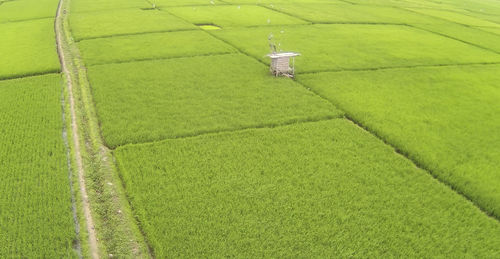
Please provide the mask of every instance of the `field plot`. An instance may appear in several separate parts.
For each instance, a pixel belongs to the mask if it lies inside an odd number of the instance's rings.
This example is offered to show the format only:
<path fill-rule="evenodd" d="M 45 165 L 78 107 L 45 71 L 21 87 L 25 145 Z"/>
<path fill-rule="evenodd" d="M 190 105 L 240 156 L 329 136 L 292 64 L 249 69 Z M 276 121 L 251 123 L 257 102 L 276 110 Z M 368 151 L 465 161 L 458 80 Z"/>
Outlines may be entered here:
<path fill-rule="evenodd" d="M 184 7 L 170 8 L 166 10 L 171 13 L 188 21 L 194 24 L 214 24 L 223 27 L 254 26 L 271 25 L 305 24 L 309 22 L 259 6 L 245 5 L 235 6 L 237 5 L 225 5 L 223 6 L 206 6 Z"/>
<path fill-rule="evenodd" d="M 410 10 L 427 15 L 447 20 L 453 22 L 465 25 L 473 26 L 477 26 L 496 27 L 500 28 L 500 24 L 476 18 L 471 16 L 458 13 L 449 11 L 430 9 L 419 9 L 413 8 L 408 10 Z"/>
<path fill-rule="evenodd" d="M 457 40 L 467 42 L 467 44 L 472 44 L 495 52 L 500 54 L 500 36 L 469 26 L 451 23 L 445 24 L 415 24 L 415 28 L 416 27 L 445 36 L 447 36 Z"/>
<path fill-rule="evenodd" d="M 439 178 L 453 185 L 456 189 L 470 197 L 488 211 L 500 217 L 500 164 L 500 133 L 500 101 L 500 73 L 500 66 L 496 65 L 478 66 L 404 69 L 364 72 L 349 72 L 327 73 L 300 76 L 299 80 L 323 96 L 327 97 L 350 115 L 377 133 L 426 167 L 432 169 Z"/>
<path fill-rule="evenodd" d="M 428 23 L 429 19 L 428 18 L 410 11 L 389 7 L 368 5 L 336 4 L 322 4 L 300 3 L 288 4 L 277 4 L 273 6 L 273 9 L 316 23 L 406 23 Z"/>
<path fill-rule="evenodd" d="M 77 257 L 72 248 L 76 235 L 71 210 L 71 197 L 68 179 L 67 159 L 62 136 L 61 99 L 61 78 L 57 73 L 38 77 L 0 81 L 0 185 L 0 258 L 66 258 Z"/>
<path fill-rule="evenodd" d="M 8 1 L 0 5 L 0 23 L 15 21 L 31 20 L 35 19 L 46 18 L 54 17 L 56 12 L 58 0 L 16 0 L 14 1 Z"/>
<path fill-rule="evenodd" d="M 70 2 L 71 6 L 71 12 L 90 12 L 97 11 L 114 10 L 130 8 L 151 8 L 147 1 L 143 0 L 75 0 Z"/>
<path fill-rule="evenodd" d="M 121 10 L 105 11 L 86 13 L 76 13 L 70 16 L 70 23 L 72 34 L 76 41 L 84 39 L 106 37 L 120 35 L 136 34 L 152 32 L 162 32 L 184 30 L 195 30 L 197 27 L 182 20 L 166 13 L 155 10 L 126 9 Z"/>
<path fill-rule="evenodd" d="M 500 35 L 500 28 L 488 27 L 475 27 L 481 30 L 490 32 L 498 35 L 499 37 Z"/>
<path fill-rule="evenodd" d="M 156 33 L 125 36 L 85 40 L 78 43 L 82 55 L 87 65 L 91 65 L 117 62 L 163 58 L 186 57 L 200 55 L 219 54 L 237 52 L 234 48 L 214 38 L 202 31 L 187 31 L 163 33 Z"/>
<path fill-rule="evenodd" d="M 89 75 L 102 132 L 108 146 L 115 147 L 119 145 L 186 136 L 205 132 L 282 124 L 289 122 L 337 117 L 342 114 L 328 103 L 289 79 L 271 77 L 266 67 L 254 60 L 242 55 L 221 55 L 214 56 L 140 62 L 93 66 L 89 68 Z"/>
<path fill-rule="evenodd" d="M 39 20 L 0 24 L 0 30 L 2 34 L 2 38 L 0 41 L 0 55 L 1 59 L 0 66 L 0 79 L 11 78 L 29 75 L 56 72 L 60 71 L 58 58 L 56 52 L 53 19 L 43 19 Z"/>
<path fill-rule="evenodd" d="M 302 53 L 302 57 L 297 58 L 296 65 L 298 73 L 348 69 L 363 69 L 372 68 L 442 64 L 496 62 L 500 61 L 500 55 L 454 40 L 428 32 L 406 26 L 392 25 L 380 25 L 339 24 L 335 25 L 317 25 L 286 27 L 279 26 L 213 31 L 212 34 L 223 39 L 264 62 L 269 63 L 268 58 L 264 55 L 269 52 L 268 37 L 270 33 L 274 34 L 282 49 L 286 51 L 297 51 Z"/>
<path fill-rule="evenodd" d="M 213 5 L 224 4 L 224 3 L 218 0 L 155 0 L 156 5 L 161 8 L 161 7 L 178 6 L 190 6 L 209 5 Z"/>
<path fill-rule="evenodd" d="M 118 148 L 115 153 L 127 193 L 137 216 L 156 257 L 160 258 L 177 257 L 197 258 L 202 257 L 295 258 L 312 257 L 325 258 L 334 255 L 340 257 L 473 257 L 492 258 L 500 255 L 500 223 L 486 216 L 465 199 L 414 166 L 376 138 L 346 120 L 337 120 L 299 124 L 271 129 L 248 130 L 235 133 L 217 134 Z"/>

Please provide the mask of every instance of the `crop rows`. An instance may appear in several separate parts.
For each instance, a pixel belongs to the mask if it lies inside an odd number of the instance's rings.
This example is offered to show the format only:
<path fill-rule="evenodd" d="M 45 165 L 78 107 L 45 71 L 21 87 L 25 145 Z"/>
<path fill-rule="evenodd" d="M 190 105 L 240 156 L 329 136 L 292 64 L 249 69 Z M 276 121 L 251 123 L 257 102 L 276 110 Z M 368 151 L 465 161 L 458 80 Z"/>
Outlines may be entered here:
<path fill-rule="evenodd" d="M 113 149 L 127 196 L 154 257 L 327 257 L 335 254 L 341 257 L 470 257 L 491 258 L 500 256 L 500 223 L 483 212 L 499 217 L 498 175 L 500 122 L 495 116 L 499 111 L 498 71 L 500 36 L 496 35 L 496 4 L 488 0 L 445 0 L 441 1 L 393 0 L 232 0 L 216 1 L 194 0 L 121 1 L 73 0 L 75 9 L 70 18 L 70 24 L 88 70 L 88 77 L 104 143 Z M 297 80 L 270 77 L 267 66 L 270 34 L 281 50 L 301 52 L 296 61 Z M 205 24 L 219 26 L 219 30 L 205 32 L 197 26 Z M 403 156 L 396 154 L 388 144 L 396 148 Z M 365 127 L 372 135 L 351 122 Z M 486 10 L 476 10 L 474 3 Z"/>
<path fill-rule="evenodd" d="M 71 197 L 68 179 L 67 159 L 62 136 L 62 125 L 60 97 L 61 93 L 61 80 L 58 74 L 37 77 L 0 81 L 0 111 L 0 179 L 0 258 L 60 258 L 77 257 L 72 247 L 75 239 L 75 231 L 71 210 Z"/>
<path fill-rule="evenodd" d="M 377 257 L 496 257 L 500 251 L 500 223 L 489 218 L 459 195 L 401 157 L 383 143 L 346 120 L 337 119 L 330 121 L 301 124 L 270 129 L 249 130 L 236 133 L 211 134 L 187 139 L 171 140 L 151 144 L 122 147 L 115 151 L 121 174 L 133 207 L 157 258 L 176 257 L 308 257 L 313 254 L 318 257 L 340 256 Z"/>
<path fill-rule="evenodd" d="M 268 76 L 268 71 L 262 64 L 242 55 L 212 56 L 103 65 L 89 67 L 89 77 L 104 139 L 111 148 L 130 143 L 138 143 L 192 135 L 222 130 L 231 130 L 264 125 L 277 125 L 291 122 L 338 117 L 342 114 L 327 102 L 307 91 L 289 79 L 278 79 Z"/>

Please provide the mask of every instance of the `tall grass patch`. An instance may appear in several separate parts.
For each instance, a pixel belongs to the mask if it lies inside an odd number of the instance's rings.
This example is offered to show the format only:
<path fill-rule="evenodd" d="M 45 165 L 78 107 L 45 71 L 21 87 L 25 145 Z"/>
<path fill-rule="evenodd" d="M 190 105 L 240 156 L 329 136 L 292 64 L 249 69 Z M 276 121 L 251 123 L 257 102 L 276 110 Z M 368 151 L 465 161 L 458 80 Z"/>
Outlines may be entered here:
<path fill-rule="evenodd" d="M 43 19 L 30 21 L 0 24 L 0 30 L 2 33 L 2 40 L 0 40 L 0 55 L 1 59 L 0 66 L 0 79 L 19 77 L 27 75 L 40 74 L 60 71 L 60 67 L 55 45 L 55 38 L 52 19 Z"/>
<path fill-rule="evenodd" d="M 89 75 L 102 132 L 108 146 L 113 147 L 129 143 L 137 143 L 199 134 L 206 132 L 275 125 L 306 120 L 316 120 L 341 116 L 341 113 L 328 103 L 289 79 L 272 77 L 265 66 L 243 55 L 224 55 L 218 56 L 173 59 L 93 66 L 89 68 Z"/>
<path fill-rule="evenodd" d="M 91 65 L 118 62 L 153 59 L 183 57 L 190 56 L 219 54 L 237 52 L 234 48 L 214 38 L 202 31 L 189 31 L 162 33 L 154 33 L 142 35 L 135 35 L 85 40 L 78 43 L 80 50 L 87 65 Z"/>
<path fill-rule="evenodd" d="M 192 30 L 197 29 L 195 26 L 166 13 L 155 10 L 127 9 L 119 9 L 121 10 L 104 11 L 85 13 L 75 13 L 71 15 L 69 20 L 72 34 L 76 41 L 84 39 L 106 37 L 119 35 L 136 34 L 154 32 L 161 32 L 181 30 Z"/>
<path fill-rule="evenodd" d="M 500 216 L 500 144 L 500 84 L 500 66 L 496 65 L 478 66 L 402 69 L 365 72 L 351 72 L 323 73 L 311 75 L 300 75 L 299 80 L 315 91 L 331 100 L 356 120 L 371 129 L 425 167 L 431 170 L 436 176 L 473 200 L 490 213 Z"/>
<path fill-rule="evenodd" d="M 203 257 L 289 258 L 366 257 L 496 257 L 500 252 L 500 223 L 485 215 L 465 199 L 417 168 L 373 136 L 345 119 L 299 124 L 271 129 L 248 130 L 241 132 L 208 135 L 141 145 L 132 145 L 117 149 L 115 153 L 127 195 L 154 254 L 157 258 L 176 257 L 198 258 Z"/>
<path fill-rule="evenodd" d="M 212 34 L 227 41 L 243 51 L 268 64 L 270 60 L 264 55 L 269 52 L 268 41 L 269 34 L 273 34 L 276 41 L 280 43 L 283 50 L 299 52 L 303 55 L 296 60 L 297 73 L 349 69 L 362 69 L 407 66 L 492 62 L 500 61 L 499 55 L 483 49 L 425 31 L 406 26 L 392 25 L 381 25 L 337 24 L 335 25 L 318 25 L 286 27 L 282 26 L 213 31 Z"/>
<path fill-rule="evenodd" d="M 76 254 L 71 247 L 76 236 L 71 211 L 71 197 L 68 176 L 67 158 L 62 136 L 61 91 L 61 80 L 59 75 L 54 74 L 37 77 L 0 81 L 0 148 L 0 258 L 76 258 Z"/>

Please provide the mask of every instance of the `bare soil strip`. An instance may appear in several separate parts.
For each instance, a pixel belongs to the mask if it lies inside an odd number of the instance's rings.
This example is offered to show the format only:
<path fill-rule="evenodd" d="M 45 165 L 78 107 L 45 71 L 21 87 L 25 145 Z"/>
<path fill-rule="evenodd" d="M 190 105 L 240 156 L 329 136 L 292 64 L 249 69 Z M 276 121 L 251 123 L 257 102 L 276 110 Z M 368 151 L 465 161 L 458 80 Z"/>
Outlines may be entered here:
<path fill-rule="evenodd" d="M 60 0 L 56 14 L 55 27 L 57 50 L 59 57 L 62 71 L 66 78 L 67 83 L 69 100 L 71 115 L 72 138 L 74 143 L 74 148 L 78 178 L 83 204 L 83 212 L 85 217 L 89 239 L 89 246 L 91 257 L 95 259 L 99 257 L 96 234 L 93 219 L 90 211 L 90 207 L 85 182 L 84 172 L 81 153 L 80 152 L 80 147 L 78 131 L 78 127 L 76 121 L 75 102 L 73 96 L 73 89 L 71 77 L 67 67 L 66 61 L 63 48 L 63 42 L 62 17 L 63 13 L 62 6 L 63 0 Z"/>

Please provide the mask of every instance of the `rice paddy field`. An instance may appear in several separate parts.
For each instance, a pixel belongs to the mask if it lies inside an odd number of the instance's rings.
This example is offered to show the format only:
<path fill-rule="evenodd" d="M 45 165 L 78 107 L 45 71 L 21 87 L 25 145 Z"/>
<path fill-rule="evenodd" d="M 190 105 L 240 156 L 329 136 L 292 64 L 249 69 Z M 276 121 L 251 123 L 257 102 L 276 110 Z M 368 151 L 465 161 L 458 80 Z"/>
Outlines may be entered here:
<path fill-rule="evenodd" d="M 0 233 L 0 258 L 345 258 L 500 258 L 500 2 L 496 0 L 65 0 L 0 0 Z M 271 59 L 266 55 L 272 51 L 301 53 L 293 61 L 294 77 L 274 77 L 270 72 Z"/>

